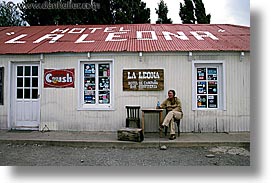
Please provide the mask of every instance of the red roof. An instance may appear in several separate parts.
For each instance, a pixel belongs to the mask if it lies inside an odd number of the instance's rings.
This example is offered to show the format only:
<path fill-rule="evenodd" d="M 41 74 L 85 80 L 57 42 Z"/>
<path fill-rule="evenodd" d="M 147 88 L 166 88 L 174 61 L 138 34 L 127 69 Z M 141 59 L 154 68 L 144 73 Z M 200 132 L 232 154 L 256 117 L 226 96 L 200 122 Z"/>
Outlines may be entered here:
<path fill-rule="evenodd" d="M 165 52 L 188 51 L 250 51 L 250 27 L 222 24 L 119 24 L 117 25 L 79 25 L 57 26 L 40 26 L 18 27 L 0 27 L 0 54 L 30 54 L 45 53 L 68 52 L 149 52 L 163 51 Z"/>

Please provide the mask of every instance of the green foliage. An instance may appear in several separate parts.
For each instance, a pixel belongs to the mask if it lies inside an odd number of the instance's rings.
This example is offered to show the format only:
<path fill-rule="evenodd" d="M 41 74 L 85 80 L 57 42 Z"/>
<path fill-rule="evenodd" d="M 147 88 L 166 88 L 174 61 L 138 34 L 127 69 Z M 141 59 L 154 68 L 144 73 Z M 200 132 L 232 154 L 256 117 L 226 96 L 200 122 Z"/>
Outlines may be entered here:
<path fill-rule="evenodd" d="M 160 3 L 158 3 L 158 9 L 154 9 L 156 10 L 156 14 L 158 14 L 158 20 L 155 22 L 158 24 L 172 24 L 172 22 L 171 18 L 168 18 L 167 16 L 168 12 L 168 8 L 166 4 L 163 0 L 160 0 Z"/>
<path fill-rule="evenodd" d="M 211 16 L 210 14 L 206 15 L 206 14 L 203 2 L 201 1 L 203 0 L 194 0 L 195 6 L 196 7 L 195 10 L 195 14 L 197 18 L 197 23 L 200 24 L 209 24 L 210 22 Z"/>
<path fill-rule="evenodd" d="M 146 8 L 146 4 L 140 0 L 74 0 L 24 0 L 21 9 L 23 13 L 23 18 L 31 25 L 69 25 L 98 24 L 102 24 L 143 23 L 150 23 L 150 9 Z M 53 9 L 53 7 L 54 4 L 64 5 Z M 67 7 L 64 8 L 65 4 Z M 78 5 L 76 9 L 76 5 Z"/>
<path fill-rule="evenodd" d="M 113 0 L 111 6 L 113 18 L 113 22 L 111 23 L 118 24 L 127 24 L 146 23 L 150 23 L 150 9 L 148 8 L 146 8 L 146 3 L 145 3 L 140 0 Z"/>
<path fill-rule="evenodd" d="M 184 0 L 184 4 L 180 3 L 180 9 L 179 16 L 181 17 L 182 23 L 187 24 L 197 24 L 195 23 L 202 24 L 210 24 L 211 19 L 211 15 L 210 14 L 206 15 L 204 4 L 202 1 L 203 0 Z"/>
<path fill-rule="evenodd" d="M 185 2 L 185 4 L 180 3 L 180 9 L 179 16 L 181 17 L 182 23 L 189 24 L 195 24 L 196 22 L 196 20 L 194 14 L 194 7 L 192 1 L 193 0 L 184 0 Z"/>
<path fill-rule="evenodd" d="M 0 3 L 0 26 L 23 26 L 27 24 L 21 19 L 21 14 L 18 8 L 15 3 L 10 2 L 8 3 L 4 1 L 3 1 L 1 2 Z"/>

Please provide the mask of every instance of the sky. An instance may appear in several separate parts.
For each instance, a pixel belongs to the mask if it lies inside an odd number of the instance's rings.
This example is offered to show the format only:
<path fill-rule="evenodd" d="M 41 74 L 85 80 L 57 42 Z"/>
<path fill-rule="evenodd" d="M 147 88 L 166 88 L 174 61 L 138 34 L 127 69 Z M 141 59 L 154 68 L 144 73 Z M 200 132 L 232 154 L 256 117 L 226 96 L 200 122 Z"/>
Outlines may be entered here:
<path fill-rule="evenodd" d="M 207 14 L 211 13 L 211 24 L 233 24 L 237 25 L 250 26 L 250 0 L 203 0 L 203 1 L 206 11 Z M 184 0 L 165 0 L 163 1 L 167 4 L 168 10 L 168 18 L 172 19 L 173 23 L 178 24 L 176 23 L 181 24 L 181 20 L 178 14 L 179 14 L 179 6 L 180 2 L 184 3 Z M 146 7 L 150 8 L 151 18 L 151 23 L 155 23 L 157 19 L 158 18 L 156 13 L 155 12 L 155 8 L 157 8 L 160 1 L 161 0 L 141 0 L 146 3 Z M 23 0 L 13 0 L 14 3 L 20 2 Z M 10 0 L 5 0 L 8 1 Z"/>
<path fill-rule="evenodd" d="M 250 1 L 248 0 L 203 0 L 204 5 L 206 10 L 206 14 L 211 14 L 211 24 L 234 24 L 239 25 L 250 26 Z M 163 1 L 167 4 L 168 10 L 168 18 L 171 18 L 173 21 L 173 23 L 181 23 L 181 20 L 178 14 L 179 14 L 179 6 L 180 2 L 184 3 L 184 0 L 165 0 Z M 158 8 L 158 4 L 160 0 L 142 0 L 147 3 L 146 4 L 151 10 L 151 23 L 155 23 L 157 19 L 158 18 L 156 13 L 155 12 L 155 8 Z"/>

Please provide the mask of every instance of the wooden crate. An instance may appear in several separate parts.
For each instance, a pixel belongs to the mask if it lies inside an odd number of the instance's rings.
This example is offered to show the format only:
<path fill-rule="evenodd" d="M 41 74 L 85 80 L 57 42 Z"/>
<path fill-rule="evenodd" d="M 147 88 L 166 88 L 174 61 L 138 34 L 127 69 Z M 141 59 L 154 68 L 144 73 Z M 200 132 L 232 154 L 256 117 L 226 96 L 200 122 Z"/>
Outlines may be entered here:
<path fill-rule="evenodd" d="M 117 132 L 118 141 L 119 140 L 126 141 L 130 141 L 141 142 L 145 139 L 144 138 L 143 134 L 142 129 L 138 128 L 122 128 L 124 129 L 119 129 Z"/>

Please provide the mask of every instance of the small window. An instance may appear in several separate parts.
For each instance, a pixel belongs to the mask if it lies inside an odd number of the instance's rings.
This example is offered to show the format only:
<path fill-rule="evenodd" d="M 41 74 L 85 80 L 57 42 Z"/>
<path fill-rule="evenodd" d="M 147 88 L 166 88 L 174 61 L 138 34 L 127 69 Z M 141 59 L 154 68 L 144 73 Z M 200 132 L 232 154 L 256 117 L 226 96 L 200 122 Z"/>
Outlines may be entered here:
<path fill-rule="evenodd" d="M 4 67 L 0 67 L 0 105 L 3 105 L 4 103 L 3 98 L 4 100 Z"/>
<path fill-rule="evenodd" d="M 81 61 L 80 64 L 80 71 L 81 77 L 80 75 L 81 80 L 80 85 L 79 100 L 80 98 L 79 107 L 81 109 L 111 109 L 112 105 L 112 92 L 113 88 L 112 81 L 112 62 L 110 61 L 92 61 L 87 62 Z"/>
<path fill-rule="evenodd" d="M 223 90 L 224 86 L 223 79 L 223 63 L 221 62 L 216 63 L 215 61 L 211 62 L 202 61 L 202 62 L 197 61 L 193 63 L 193 103 L 193 110 L 218 109 L 224 109 L 224 94 Z"/>
<path fill-rule="evenodd" d="M 16 70 L 17 75 L 16 76 L 16 93 L 17 99 L 38 99 L 38 66 L 17 66 L 17 72 Z"/>

